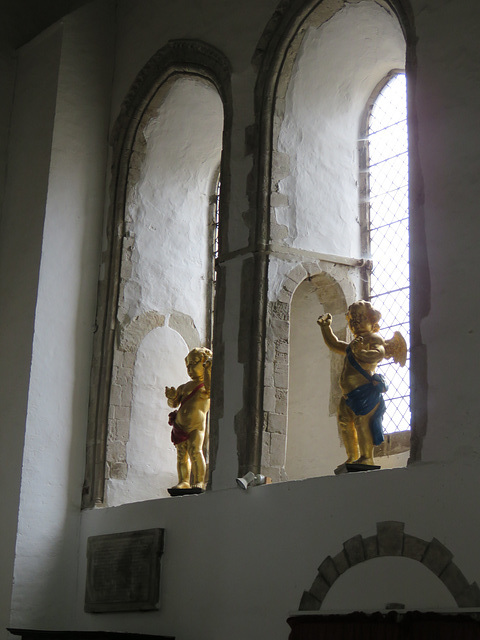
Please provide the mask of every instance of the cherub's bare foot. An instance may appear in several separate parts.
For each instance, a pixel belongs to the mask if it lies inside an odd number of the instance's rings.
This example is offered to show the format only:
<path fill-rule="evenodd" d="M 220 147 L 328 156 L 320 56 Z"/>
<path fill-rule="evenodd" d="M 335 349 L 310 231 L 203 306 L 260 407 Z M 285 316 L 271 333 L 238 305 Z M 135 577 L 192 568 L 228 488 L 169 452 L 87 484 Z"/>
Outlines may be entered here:
<path fill-rule="evenodd" d="M 191 488 L 191 486 L 189 482 L 183 481 L 184 482 L 180 482 L 173 488 L 178 489 L 187 489 Z"/>
<path fill-rule="evenodd" d="M 360 456 L 355 462 L 355 463 L 368 465 L 372 465 L 374 464 L 373 457 Z"/>
<path fill-rule="evenodd" d="M 205 483 L 201 482 L 198 482 L 194 484 L 193 487 L 196 488 L 204 490 L 205 488 Z"/>

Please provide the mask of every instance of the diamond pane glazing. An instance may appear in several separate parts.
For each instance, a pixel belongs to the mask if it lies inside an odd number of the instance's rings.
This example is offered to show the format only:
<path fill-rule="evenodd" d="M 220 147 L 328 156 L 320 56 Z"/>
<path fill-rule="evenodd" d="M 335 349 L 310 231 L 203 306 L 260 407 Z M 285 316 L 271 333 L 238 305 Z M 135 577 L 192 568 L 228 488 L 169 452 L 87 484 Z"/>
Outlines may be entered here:
<path fill-rule="evenodd" d="M 382 313 L 381 332 L 385 339 L 391 338 L 394 331 L 400 331 L 409 345 L 410 341 L 409 314 L 409 236 L 408 213 L 408 144 L 406 110 L 406 80 L 404 74 L 397 74 L 388 81 L 373 105 L 369 121 L 368 140 L 369 162 L 369 223 L 368 227 L 370 250 L 373 266 L 370 281 L 370 299 L 373 306 Z M 410 429 L 410 378 L 409 359 L 404 369 L 390 361 L 382 363 L 378 368 L 378 372 L 384 374 L 389 387 L 385 397 L 387 409 L 384 419 L 384 431 L 388 433 Z"/>

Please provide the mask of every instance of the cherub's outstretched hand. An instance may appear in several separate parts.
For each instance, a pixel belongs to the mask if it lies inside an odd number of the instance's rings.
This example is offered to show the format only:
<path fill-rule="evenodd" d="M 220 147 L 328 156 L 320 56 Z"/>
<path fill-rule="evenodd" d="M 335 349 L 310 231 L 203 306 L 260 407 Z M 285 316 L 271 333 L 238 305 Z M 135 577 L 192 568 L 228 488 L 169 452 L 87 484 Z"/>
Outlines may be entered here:
<path fill-rule="evenodd" d="M 322 327 L 323 326 L 330 326 L 332 322 L 332 316 L 330 313 L 326 313 L 318 318 L 317 320 L 317 324 Z"/>
<path fill-rule="evenodd" d="M 351 349 L 353 354 L 356 355 L 360 355 L 361 352 L 364 351 L 363 341 L 363 337 L 362 336 L 358 336 L 354 338 L 350 344 Z"/>
<path fill-rule="evenodd" d="M 169 399 L 175 399 L 176 395 L 177 395 L 176 388 L 174 387 L 165 387 L 165 396 Z"/>

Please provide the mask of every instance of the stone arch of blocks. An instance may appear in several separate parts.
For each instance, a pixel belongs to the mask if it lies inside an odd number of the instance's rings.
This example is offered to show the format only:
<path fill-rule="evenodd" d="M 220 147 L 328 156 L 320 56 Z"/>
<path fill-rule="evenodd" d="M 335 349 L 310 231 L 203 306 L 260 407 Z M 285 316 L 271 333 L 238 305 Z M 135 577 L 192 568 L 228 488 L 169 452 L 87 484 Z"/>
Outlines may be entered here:
<path fill-rule="evenodd" d="M 264 396 L 264 428 L 262 442 L 262 472 L 276 481 L 286 480 L 285 467 L 287 428 L 288 398 L 290 316 L 292 299 L 299 285 L 306 279 L 316 280 L 319 288 L 335 290 L 335 295 L 325 296 L 324 309 L 333 315 L 345 312 L 348 306 L 355 299 L 355 290 L 348 275 L 350 271 L 358 270 L 362 261 L 351 260 L 351 264 L 341 264 L 320 260 L 314 261 L 310 260 L 296 264 L 285 276 L 276 299 L 268 302 L 268 316 L 271 320 L 268 324 L 266 332 L 265 377 Z"/>
<path fill-rule="evenodd" d="M 366 538 L 356 535 L 343 543 L 343 548 L 335 557 L 327 556 L 319 566 L 317 575 L 309 590 L 303 593 L 299 607 L 299 611 L 319 611 L 330 588 L 341 575 L 357 564 L 379 557 L 393 556 L 409 558 L 418 561 L 428 568 L 447 588 L 460 608 L 480 607 L 480 589 L 475 582 L 470 584 L 453 560 L 453 554 L 435 537 L 429 542 L 405 533 L 403 522 L 386 521 L 377 523 L 377 534 Z"/>

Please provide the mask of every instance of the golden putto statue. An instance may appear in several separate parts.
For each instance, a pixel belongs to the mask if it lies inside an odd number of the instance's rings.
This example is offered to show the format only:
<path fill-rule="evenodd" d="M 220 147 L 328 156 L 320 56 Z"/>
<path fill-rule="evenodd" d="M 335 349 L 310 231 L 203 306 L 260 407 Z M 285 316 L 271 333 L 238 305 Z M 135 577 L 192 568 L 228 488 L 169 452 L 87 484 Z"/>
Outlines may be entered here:
<path fill-rule="evenodd" d="M 385 340 L 378 334 L 381 315 L 370 303 L 362 300 L 353 303 L 348 309 L 346 316 L 349 327 L 355 337 L 349 344 L 337 338 L 331 329 L 332 316 L 328 313 L 318 318 L 317 322 L 321 329 L 326 345 L 333 351 L 345 356 L 343 368 L 339 382 L 343 396 L 340 401 L 337 414 L 340 431 L 347 455 L 346 464 L 353 463 L 364 465 L 373 465 L 373 447 L 383 442 L 382 420 L 385 409 L 383 394 L 388 389 L 383 376 L 375 373 L 377 365 L 384 359 L 392 358 L 403 367 L 406 361 L 407 347 L 404 339 L 400 333 L 396 331 L 392 340 Z"/>
<path fill-rule="evenodd" d="M 212 351 L 206 348 L 193 348 L 185 359 L 187 372 L 191 380 L 177 387 L 165 387 L 165 395 L 169 406 L 173 408 L 180 407 L 176 411 L 169 413 L 169 423 L 172 427 L 171 438 L 176 447 L 177 453 L 177 464 L 178 484 L 168 491 L 173 495 L 184 493 L 201 493 L 205 488 L 206 465 L 203 450 L 207 415 L 210 405 Z"/>

